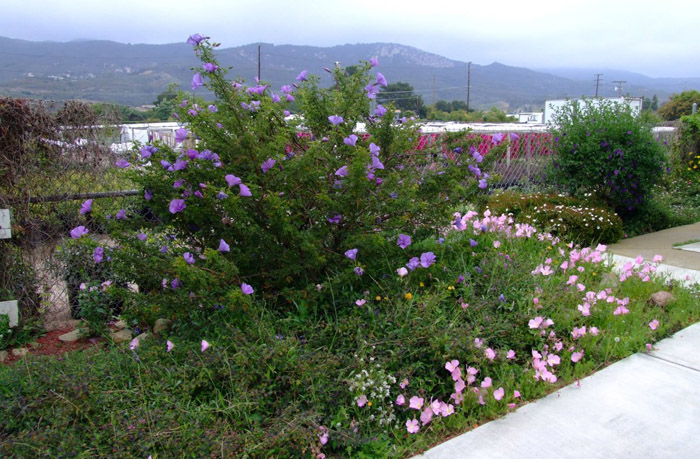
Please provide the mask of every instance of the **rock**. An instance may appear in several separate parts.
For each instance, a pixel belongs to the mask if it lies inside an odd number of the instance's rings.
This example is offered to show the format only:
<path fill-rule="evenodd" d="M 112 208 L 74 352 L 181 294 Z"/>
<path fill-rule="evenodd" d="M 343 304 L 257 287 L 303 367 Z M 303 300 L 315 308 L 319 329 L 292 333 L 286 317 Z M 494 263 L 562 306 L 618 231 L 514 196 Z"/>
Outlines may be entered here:
<path fill-rule="evenodd" d="M 12 350 L 12 355 L 22 357 L 26 356 L 29 352 L 29 350 L 28 349 L 23 347 L 24 348 L 17 348 Z"/>
<path fill-rule="evenodd" d="M 58 339 L 63 342 L 74 342 L 78 340 L 82 337 L 81 332 L 83 331 L 79 328 L 77 328 L 69 332 L 59 336 Z"/>
<path fill-rule="evenodd" d="M 613 288 L 613 289 L 618 287 L 619 283 L 618 279 L 618 275 L 612 272 L 609 272 L 604 274 L 601 278 L 600 285 L 601 289 Z"/>
<path fill-rule="evenodd" d="M 136 337 L 139 341 L 140 342 L 144 342 L 142 341 L 146 339 L 150 336 L 148 332 L 143 332 L 145 333 L 142 333 Z"/>
<path fill-rule="evenodd" d="M 120 330 L 122 330 L 126 328 L 127 327 L 127 323 L 121 319 L 114 324 L 114 327 Z"/>
<path fill-rule="evenodd" d="M 36 349 L 41 347 L 41 344 L 35 341 L 29 343 L 29 347 Z"/>
<path fill-rule="evenodd" d="M 654 305 L 661 307 L 665 307 L 677 299 L 671 293 L 664 291 L 660 291 L 651 295 L 650 302 Z"/>
<path fill-rule="evenodd" d="M 3 363 L 6 359 L 8 356 L 8 352 L 6 351 L 0 351 L 0 363 Z"/>
<path fill-rule="evenodd" d="M 162 332 L 168 328 L 172 321 L 168 319 L 160 318 L 161 319 L 157 319 L 153 327 L 153 334 L 158 335 Z"/>
<path fill-rule="evenodd" d="M 111 339 L 117 344 L 120 343 L 130 341 L 132 340 L 132 332 L 129 330 L 124 329 L 114 333 L 110 334 Z"/>

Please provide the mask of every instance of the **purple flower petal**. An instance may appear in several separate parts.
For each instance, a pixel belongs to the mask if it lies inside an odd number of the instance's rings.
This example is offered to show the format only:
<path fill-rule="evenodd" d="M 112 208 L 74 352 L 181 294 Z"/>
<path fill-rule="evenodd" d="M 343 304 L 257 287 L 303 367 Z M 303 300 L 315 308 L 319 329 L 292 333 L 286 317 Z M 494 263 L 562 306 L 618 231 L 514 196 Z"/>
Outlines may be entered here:
<path fill-rule="evenodd" d="M 186 43 L 194 46 L 199 44 L 204 40 L 207 38 L 199 34 L 193 34 L 187 39 Z"/>
<path fill-rule="evenodd" d="M 97 246 L 99 247 L 96 247 L 93 253 L 93 257 L 95 264 L 100 263 L 103 261 L 104 257 L 104 249 L 105 248 Z"/>
<path fill-rule="evenodd" d="M 195 262 L 194 256 L 189 252 L 185 252 L 183 255 L 183 257 L 188 264 L 194 264 Z"/>
<path fill-rule="evenodd" d="M 420 267 L 420 260 L 416 257 L 412 257 L 406 265 L 407 268 L 411 271 L 415 270 L 419 265 Z"/>
<path fill-rule="evenodd" d="M 185 200 L 183 199 L 175 199 L 170 202 L 169 209 L 170 213 L 174 214 L 178 213 L 182 211 L 186 208 Z"/>
<path fill-rule="evenodd" d="M 375 111 L 375 115 L 381 117 L 383 117 L 387 110 L 383 105 L 379 104 L 376 108 Z"/>
<path fill-rule="evenodd" d="M 147 235 L 144 233 L 139 233 L 137 236 L 138 239 L 145 242 L 147 238 Z"/>
<path fill-rule="evenodd" d="M 248 284 L 244 283 L 241 284 L 241 289 L 242 293 L 246 295 L 250 295 L 254 293 L 254 291 L 253 287 Z"/>
<path fill-rule="evenodd" d="M 355 147 L 353 146 L 355 146 L 358 139 L 358 136 L 354 134 L 352 134 L 349 136 L 344 138 L 344 143 L 347 145 Z"/>
<path fill-rule="evenodd" d="M 180 128 L 176 130 L 175 135 L 175 142 L 177 143 L 181 143 L 188 137 L 189 133 L 189 131 L 183 128 Z"/>
<path fill-rule="evenodd" d="M 355 261 L 358 250 L 359 249 L 353 248 L 355 249 L 351 249 L 345 252 L 345 256 L 350 259 Z"/>
<path fill-rule="evenodd" d="M 89 232 L 87 228 L 86 227 L 81 225 L 72 229 L 70 232 L 71 237 L 74 239 L 78 239 L 85 235 Z"/>
<path fill-rule="evenodd" d="M 420 260 L 420 264 L 423 268 L 427 268 L 431 266 L 435 261 L 436 260 L 436 256 L 431 252 L 427 252 L 422 254 L 421 255 Z"/>
<path fill-rule="evenodd" d="M 241 179 L 233 175 L 230 174 L 225 176 L 226 181 L 229 186 L 230 187 L 241 184 Z"/>
<path fill-rule="evenodd" d="M 120 158 L 116 163 L 116 167 L 121 169 L 128 168 L 130 165 L 130 163 L 126 160 L 122 158 Z"/>
<path fill-rule="evenodd" d="M 82 203 L 81 208 L 79 212 L 81 215 L 84 214 L 89 213 L 92 211 L 92 207 L 93 199 L 88 199 Z"/>
<path fill-rule="evenodd" d="M 336 170 L 334 175 L 342 177 L 346 177 L 348 174 L 348 169 L 347 165 L 343 165 L 343 166 Z"/>
<path fill-rule="evenodd" d="M 263 173 L 267 172 L 276 164 L 276 160 L 269 158 L 269 159 L 262 163 L 261 168 Z"/>
<path fill-rule="evenodd" d="M 370 63 L 372 67 L 376 67 L 378 64 L 378 59 L 376 58 L 371 58 L 370 61 Z"/>
<path fill-rule="evenodd" d="M 342 116 L 336 115 L 332 115 L 328 117 L 328 119 L 332 125 L 338 125 L 342 123 L 343 123 L 344 120 Z"/>
<path fill-rule="evenodd" d="M 381 86 L 386 87 L 388 84 L 386 79 L 382 73 L 378 72 L 377 75 L 377 85 Z"/>
<path fill-rule="evenodd" d="M 152 198 L 152 192 L 149 190 L 145 190 L 144 193 L 144 198 L 146 201 L 150 201 Z"/>
<path fill-rule="evenodd" d="M 230 246 L 224 241 L 226 240 L 221 239 L 217 250 L 222 253 L 226 252 L 230 252 Z"/>
<path fill-rule="evenodd" d="M 216 71 L 219 67 L 218 65 L 212 63 L 208 63 L 208 62 L 203 64 L 203 69 L 206 71 L 211 73 Z"/>
<path fill-rule="evenodd" d="M 196 90 L 196 89 L 204 84 L 201 75 L 198 71 L 193 77 L 191 82 L 191 86 L 192 90 Z"/>
<path fill-rule="evenodd" d="M 340 214 L 338 214 L 331 218 L 329 218 L 326 220 L 330 223 L 338 224 L 341 220 L 342 219 L 342 215 Z"/>
<path fill-rule="evenodd" d="M 249 197 L 253 196 L 250 190 L 247 185 L 241 184 L 240 185 L 240 196 Z"/>
<path fill-rule="evenodd" d="M 302 70 L 298 75 L 296 78 L 297 81 L 307 81 L 307 70 Z"/>
<path fill-rule="evenodd" d="M 400 248 L 404 249 L 409 246 L 412 242 L 411 238 L 409 235 L 399 234 L 397 244 Z"/>

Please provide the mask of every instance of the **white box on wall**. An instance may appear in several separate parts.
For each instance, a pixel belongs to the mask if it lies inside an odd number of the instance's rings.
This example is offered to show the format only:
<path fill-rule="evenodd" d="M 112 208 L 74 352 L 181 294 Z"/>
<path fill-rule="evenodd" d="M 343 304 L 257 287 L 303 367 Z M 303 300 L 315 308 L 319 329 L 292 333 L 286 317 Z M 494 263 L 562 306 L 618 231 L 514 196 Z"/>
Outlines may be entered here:
<path fill-rule="evenodd" d="M 9 326 L 13 327 L 17 326 L 18 322 L 18 303 L 15 299 L 10 301 L 0 301 L 0 314 L 8 315 L 9 319 Z"/>
<path fill-rule="evenodd" d="M 10 209 L 0 209 L 0 239 L 7 239 L 11 238 Z"/>

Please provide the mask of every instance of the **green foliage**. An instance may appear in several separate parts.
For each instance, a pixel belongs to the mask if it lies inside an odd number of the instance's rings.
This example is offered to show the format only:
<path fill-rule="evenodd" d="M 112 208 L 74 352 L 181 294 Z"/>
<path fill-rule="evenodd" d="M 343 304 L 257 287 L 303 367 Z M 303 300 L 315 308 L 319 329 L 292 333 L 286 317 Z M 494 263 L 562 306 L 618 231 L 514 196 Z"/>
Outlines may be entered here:
<path fill-rule="evenodd" d="M 684 91 L 679 94 L 673 94 L 666 103 L 661 106 L 658 111 L 659 115 L 665 120 L 677 120 L 683 116 L 692 114 L 692 106 L 694 102 L 700 106 L 700 91 L 694 90 L 687 90 L 689 91 Z"/>
<path fill-rule="evenodd" d="M 557 124 L 554 134 L 557 153 L 552 171 L 554 181 L 562 186 L 571 194 L 586 192 L 593 193 L 602 198 L 618 213 L 630 213 L 643 204 L 648 197 L 653 185 L 659 181 L 665 168 L 665 156 L 662 148 L 655 140 L 649 127 L 637 119 L 628 105 L 601 100 L 585 100 L 571 101 L 558 112 L 556 120 Z"/>
<path fill-rule="evenodd" d="M 583 200 L 559 194 L 546 194 L 538 193 L 525 195 L 511 192 L 506 192 L 492 195 L 485 206 L 495 215 L 506 214 L 512 215 L 516 221 L 529 224 L 547 231 L 561 239 L 587 245 L 599 243 L 613 243 L 623 237 L 623 223 L 619 216 L 604 205 L 596 203 L 591 195 Z"/>
<path fill-rule="evenodd" d="M 316 307 L 329 299 L 314 286 L 320 283 L 349 286 L 360 290 L 374 284 L 374 277 L 395 269 L 388 261 L 401 252 L 394 241 L 401 231 L 417 240 L 435 236 L 438 228 L 448 223 L 451 203 L 466 201 L 479 192 L 474 175 L 467 168 L 476 162 L 469 154 L 445 153 L 458 147 L 466 153 L 476 140 L 463 135 L 453 136 L 427 150 L 415 151 L 419 135 L 411 123 L 395 124 L 391 111 L 380 117 L 368 116 L 370 103 L 365 88 L 372 80 L 369 64 L 361 64 L 353 74 L 336 68 L 333 87 L 321 88 L 312 76 L 295 93 L 303 119 L 284 120 L 285 102 L 277 102 L 263 83 L 247 89 L 226 79 L 224 68 L 204 75 L 218 100 L 208 108 L 202 100 L 182 100 L 179 118 L 188 123 L 189 137 L 180 151 L 158 143 L 156 152 L 142 162 L 137 155 L 130 160 L 140 166 L 131 172 L 132 179 L 153 196 L 143 203 L 152 219 L 136 213 L 125 220 L 126 227 L 112 233 L 121 247 L 112 253 L 115 276 L 120 281 L 139 284 L 142 297 L 131 300 L 160 304 L 166 314 L 187 314 L 193 306 L 245 308 L 247 296 L 241 294 L 242 283 L 252 285 L 258 294 L 287 308 L 304 300 Z M 196 48 L 203 62 L 217 64 L 210 45 L 203 43 Z M 365 123 L 369 135 L 357 137 L 355 146 L 347 144 L 358 122 Z M 170 212 L 170 203 L 183 198 L 187 207 L 180 212 Z M 358 260 L 349 260 L 343 253 L 357 248 Z M 223 239 L 230 247 L 230 252 L 216 252 Z M 334 124 L 328 118 L 341 115 L 344 121 Z M 184 261 L 185 252 L 192 255 L 194 263 Z M 146 241 L 135 237 L 140 233 L 148 234 Z"/>
<path fill-rule="evenodd" d="M 390 83 L 386 87 L 381 88 L 377 97 L 377 103 L 387 105 L 391 104 L 397 109 L 404 111 L 411 111 L 422 117 L 426 117 L 426 107 L 422 96 L 415 94 L 413 86 L 405 82 Z"/>

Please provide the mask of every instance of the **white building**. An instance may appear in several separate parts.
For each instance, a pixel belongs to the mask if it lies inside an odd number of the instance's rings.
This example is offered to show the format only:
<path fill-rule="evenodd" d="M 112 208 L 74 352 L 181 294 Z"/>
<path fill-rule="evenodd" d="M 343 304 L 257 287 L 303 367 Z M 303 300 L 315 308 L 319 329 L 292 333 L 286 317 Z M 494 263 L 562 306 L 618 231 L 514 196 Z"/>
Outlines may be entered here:
<path fill-rule="evenodd" d="M 625 104 L 631 107 L 633 113 L 636 117 L 641 112 L 642 104 L 642 98 L 617 97 L 619 98 L 600 98 L 570 99 L 548 100 L 545 102 L 544 117 L 543 124 L 554 124 L 554 117 L 557 111 L 561 109 L 563 106 L 572 101 L 580 102 L 584 102 L 588 104 L 599 105 L 601 101 L 610 102 L 614 104 Z"/>

